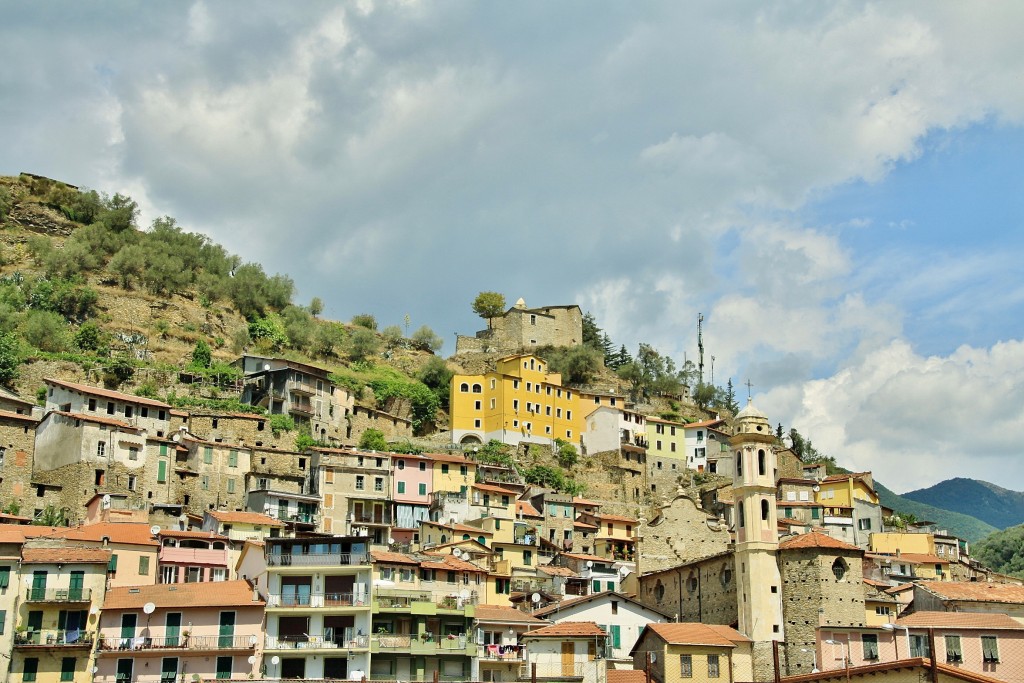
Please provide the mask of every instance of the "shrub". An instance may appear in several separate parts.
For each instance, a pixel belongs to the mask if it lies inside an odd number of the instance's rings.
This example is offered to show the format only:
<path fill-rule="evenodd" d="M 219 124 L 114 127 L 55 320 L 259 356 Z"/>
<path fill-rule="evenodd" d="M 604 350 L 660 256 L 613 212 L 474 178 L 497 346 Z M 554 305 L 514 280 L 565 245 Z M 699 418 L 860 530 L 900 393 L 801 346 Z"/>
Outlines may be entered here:
<path fill-rule="evenodd" d="M 423 325 L 414 332 L 411 338 L 412 342 L 418 347 L 435 353 L 440 350 L 443 345 L 443 339 L 433 331 L 430 327 Z"/>
<path fill-rule="evenodd" d="M 81 325 L 75 334 L 73 340 L 75 345 L 80 349 L 86 351 L 97 351 L 106 346 L 103 333 L 95 322 L 89 321 Z"/>
<path fill-rule="evenodd" d="M 362 361 L 374 356 L 379 352 L 380 344 L 378 337 L 369 329 L 361 327 L 352 333 L 349 339 L 348 350 L 349 356 L 355 361 Z"/>
<path fill-rule="evenodd" d="M 377 322 L 374 316 L 370 314 L 357 314 L 351 319 L 351 323 L 356 326 L 363 327 L 372 331 L 377 331 Z"/>
<path fill-rule="evenodd" d="M 209 368 L 212 361 L 211 350 L 209 346 L 204 340 L 200 339 L 196 343 L 191 355 L 191 367 L 196 368 Z"/>
<path fill-rule="evenodd" d="M 295 424 L 293 419 L 289 415 L 279 414 L 270 415 L 270 427 L 275 437 L 279 437 L 282 432 L 291 431 L 295 430 Z"/>
<path fill-rule="evenodd" d="M 121 287 L 130 289 L 134 281 L 141 280 L 146 268 L 146 253 L 140 245 L 133 244 L 124 247 L 115 253 L 108 264 L 107 269 L 116 276 Z"/>
<path fill-rule="evenodd" d="M 22 358 L 21 353 L 17 339 L 13 334 L 6 332 L 0 332 L 0 384 L 9 386 L 18 375 L 18 373 Z"/>
<path fill-rule="evenodd" d="M 275 315 L 271 315 L 261 318 L 257 318 L 249 323 L 248 334 L 253 341 L 261 345 L 266 346 L 273 350 L 279 350 L 287 344 L 288 338 L 283 325 L 279 317 Z"/>
<path fill-rule="evenodd" d="M 362 433 L 358 445 L 360 449 L 383 451 L 388 451 L 388 444 L 383 434 L 380 430 L 369 428 Z"/>
<path fill-rule="evenodd" d="M 557 459 L 560 466 L 566 469 L 572 468 L 578 462 L 578 454 L 577 450 L 573 444 L 560 438 L 556 438 L 555 442 Z"/>
<path fill-rule="evenodd" d="M 388 348 L 395 348 L 401 344 L 403 337 L 402 331 L 400 327 L 396 325 L 391 325 L 383 329 L 381 333 L 383 339 Z"/>
<path fill-rule="evenodd" d="M 70 343 L 66 322 L 60 315 L 51 311 L 39 310 L 33 310 L 28 313 L 22 327 L 22 334 L 25 340 L 32 346 L 42 351 L 53 352 L 60 352 L 68 350 Z"/>

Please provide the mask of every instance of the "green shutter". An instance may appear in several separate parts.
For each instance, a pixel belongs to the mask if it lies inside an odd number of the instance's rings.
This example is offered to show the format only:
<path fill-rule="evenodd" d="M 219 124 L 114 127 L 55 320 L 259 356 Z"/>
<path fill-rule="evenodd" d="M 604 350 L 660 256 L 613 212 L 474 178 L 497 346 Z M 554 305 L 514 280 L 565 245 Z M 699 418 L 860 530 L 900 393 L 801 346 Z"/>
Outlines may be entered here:
<path fill-rule="evenodd" d="M 419 494 L 420 495 L 426 495 L 427 491 L 427 487 L 426 483 L 420 483 L 418 488 Z"/>
<path fill-rule="evenodd" d="M 612 648 L 620 648 L 621 642 L 620 625 L 612 625 L 611 628 Z"/>
<path fill-rule="evenodd" d="M 600 581 L 594 579 L 592 587 L 592 591 L 593 593 L 597 593 L 601 592 L 600 589 Z"/>
<path fill-rule="evenodd" d="M 405 482 L 401 481 L 399 481 L 397 485 L 397 492 L 400 494 L 404 494 L 406 490 Z"/>
<path fill-rule="evenodd" d="M 206 446 L 208 447 L 204 447 L 204 451 L 203 458 L 205 464 L 212 464 L 212 447 Z"/>
<path fill-rule="evenodd" d="M 6 615 L 6 610 L 0 610 L 0 635 L 3 635 L 5 631 Z"/>
<path fill-rule="evenodd" d="M 448 474 L 449 472 L 449 465 L 447 464 L 442 464 L 441 466 L 441 470 L 442 474 Z"/>
<path fill-rule="evenodd" d="M 117 568 L 118 558 L 117 554 L 112 554 L 108 566 L 108 572 L 116 572 Z"/>
<path fill-rule="evenodd" d="M 0 566 L 0 589 L 9 587 L 10 575 L 10 566 Z"/>
<path fill-rule="evenodd" d="M 158 470 L 157 483 L 166 483 L 167 479 L 167 460 L 160 460 L 158 463 Z"/>
<path fill-rule="evenodd" d="M 237 467 L 238 463 L 238 451 L 233 449 L 229 453 L 229 458 L 228 465 L 231 467 Z"/>

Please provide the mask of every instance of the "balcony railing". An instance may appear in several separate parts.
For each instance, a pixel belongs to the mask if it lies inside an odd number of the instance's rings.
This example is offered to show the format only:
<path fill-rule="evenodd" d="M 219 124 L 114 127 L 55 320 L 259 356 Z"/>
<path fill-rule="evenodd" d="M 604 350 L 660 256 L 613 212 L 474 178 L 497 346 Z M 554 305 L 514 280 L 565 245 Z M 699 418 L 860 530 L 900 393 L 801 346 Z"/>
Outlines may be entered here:
<path fill-rule="evenodd" d="M 350 592 L 317 592 L 305 594 L 279 593 L 268 595 L 267 607 L 310 607 L 314 608 L 329 607 L 363 607 L 369 605 L 369 592 L 367 584 L 359 584 Z"/>
<path fill-rule="evenodd" d="M 91 647 L 93 643 L 94 633 L 80 630 L 36 630 L 15 632 L 14 645 L 19 646 L 64 647 Z"/>
<path fill-rule="evenodd" d="M 353 524 L 365 524 L 386 525 L 390 526 L 393 522 L 393 517 L 389 510 L 380 514 L 368 513 L 357 514 L 353 512 L 349 512 L 349 518 Z"/>
<path fill-rule="evenodd" d="M 26 590 L 26 601 L 33 602 L 89 602 L 91 599 L 91 588 L 30 588 Z"/>
<path fill-rule="evenodd" d="M 555 585 L 551 582 L 544 582 L 532 581 L 524 579 L 513 579 L 511 582 L 511 590 L 514 592 L 530 593 L 540 591 L 550 593 L 555 591 Z"/>
<path fill-rule="evenodd" d="M 211 549 L 164 546 L 160 548 L 158 558 L 160 563 L 182 563 L 206 565 L 221 565 L 226 566 L 228 562 L 228 551 L 224 549 Z"/>
<path fill-rule="evenodd" d="M 270 517 L 279 521 L 314 525 L 318 524 L 320 516 L 316 513 L 306 512 L 288 512 L 282 513 L 272 507 L 266 514 Z"/>
<path fill-rule="evenodd" d="M 431 494 L 430 508 L 435 509 L 442 508 L 449 504 L 454 505 L 464 505 L 468 502 L 468 497 L 466 493 L 443 491 L 436 491 Z"/>
<path fill-rule="evenodd" d="M 442 609 L 460 609 L 467 605 L 477 605 L 479 600 L 479 594 L 476 590 L 471 591 L 467 590 L 466 598 L 462 598 L 462 590 L 456 584 L 451 591 L 405 591 L 398 589 L 378 589 L 376 598 L 379 606 L 385 608 L 399 609 L 412 607 L 412 602 L 431 603 Z"/>
<path fill-rule="evenodd" d="M 365 553 L 338 553 L 327 553 L 279 554 L 271 553 L 267 555 L 267 565 L 272 566 L 315 566 L 362 565 L 369 564 L 369 556 Z"/>
<path fill-rule="evenodd" d="M 422 648 L 440 650 L 464 650 L 467 645 L 467 638 L 465 634 L 435 637 L 433 633 L 425 632 L 418 634 L 378 634 L 372 637 L 381 649 L 411 649 L 415 643 L 417 648 Z"/>
<path fill-rule="evenodd" d="M 485 645 L 481 648 L 480 657 L 482 661 L 520 662 L 525 660 L 525 646 L 521 645 L 498 645 Z"/>
<path fill-rule="evenodd" d="M 254 649 L 258 639 L 256 635 L 206 635 L 183 634 L 170 636 L 100 637 L 99 651 L 131 651 L 161 649 L 209 650 L 246 649 Z"/>
<path fill-rule="evenodd" d="M 307 649 L 356 649 L 369 647 L 369 636 L 355 633 L 353 628 L 348 627 L 341 633 L 329 628 L 322 634 L 310 634 L 275 636 L 266 635 L 265 649 L 286 649 L 290 650 Z"/>

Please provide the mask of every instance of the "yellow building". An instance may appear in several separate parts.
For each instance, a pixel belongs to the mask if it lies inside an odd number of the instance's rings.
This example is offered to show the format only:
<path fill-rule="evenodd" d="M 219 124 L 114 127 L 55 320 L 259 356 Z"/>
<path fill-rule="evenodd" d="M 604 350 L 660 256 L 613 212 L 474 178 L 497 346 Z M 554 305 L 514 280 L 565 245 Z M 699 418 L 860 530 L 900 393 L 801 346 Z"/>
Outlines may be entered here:
<path fill-rule="evenodd" d="M 558 438 L 580 445 L 585 423 L 584 411 L 589 413 L 592 409 L 577 392 L 563 387 L 560 374 L 548 372 L 547 362 L 533 355 L 515 355 L 499 360 L 495 371 L 479 375 L 454 375 L 451 385 L 451 421 L 453 442 L 463 444 L 485 443 L 493 439 L 515 445 L 524 442 L 549 444 Z"/>
<path fill-rule="evenodd" d="M 112 555 L 110 549 L 73 547 L 30 547 L 26 545 L 22 551 L 20 574 L 23 580 L 21 585 L 15 587 L 23 596 L 16 618 L 16 629 L 11 664 L 12 680 L 35 681 L 42 683 L 65 681 L 83 682 L 92 680 L 93 656 L 97 626 L 97 617 L 104 598 L 108 568 Z"/>
<path fill-rule="evenodd" d="M 654 457 L 675 458 L 681 461 L 686 461 L 686 439 L 684 423 L 661 419 L 649 415 L 646 420 L 646 432 L 648 444 L 647 458 L 649 462 Z"/>
<path fill-rule="evenodd" d="M 753 680 L 753 641 L 728 626 L 696 623 L 647 624 L 631 652 L 635 669 L 643 670 L 649 660 L 653 679 L 661 681 L 687 681 L 715 683 L 728 683 Z"/>
<path fill-rule="evenodd" d="M 875 627 L 894 622 L 899 615 L 899 606 L 895 597 L 885 591 L 891 586 L 884 582 L 864 579 L 865 597 L 865 619 L 864 624 L 869 627 Z"/>
<path fill-rule="evenodd" d="M 433 492 L 455 492 L 466 493 L 475 480 L 476 476 L 476 464 L 461 455 L 451 454 L 425 454 L 433 462 Z"/>
<path fill-rule="evenodd" d="M 896 552 L 935 555 L 935 549 L 934 536 L 930 534 L 889 532 L 887 533 L 872 533 L 870 540 L 870 552 L 881 554 L 890 554 L 895 556 Z"/>
<path fill-rule="evenodd" d="M 636 530 L 638 529 L 638 521 L 633 518 L 617 515 L 594 513 L 583 513 L 578 518 L 576 522 L 596 527 L 594 542 L 594 554 L 609 559 L 620 561 L 635 561 Z"/>
<path fill-rule="evenodd" d="M 873 533 L 870 539 L 870 552 L 865 555 L 865 559 L 874 562 L 880 569 L 882 574 L 892 580 L 905 581 L 914 579 L 927 580 L 952 580 L 949 569 L 950 559 L 946 557 L 937 555 L 934 535 L 922 533 Z"/>
<path fill-rule="evenodd" d="M 856 500 L 877 505 L 879 500 L 874 488 L 871 472 L 861 473 L 843 474 L 827 476 L 820 482 L 817 497 L 818 502 L 827 507 L 852 509 Z"/>

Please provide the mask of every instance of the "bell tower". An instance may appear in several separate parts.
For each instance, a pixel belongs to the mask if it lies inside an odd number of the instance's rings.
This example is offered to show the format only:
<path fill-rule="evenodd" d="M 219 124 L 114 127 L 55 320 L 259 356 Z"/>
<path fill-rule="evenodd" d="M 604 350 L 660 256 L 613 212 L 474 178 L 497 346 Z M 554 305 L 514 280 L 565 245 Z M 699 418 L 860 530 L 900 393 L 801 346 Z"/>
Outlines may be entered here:
<path fill-rule="evenodd" d="M 737 584 L 738 630 L 754 641 L 755 680 L 769 680 L 773 671 L 772 641 L 784 640 L 781 578 L 777 560 L 778 536 L 776 497 L 776 468 L 775 439 L 768 418 L 753 406 L 748 398 L 748 405 L 736 415 L 733 435 L 729 441 L 733 456 L 733 484 L 736 542 L 735 557 Z"/>

